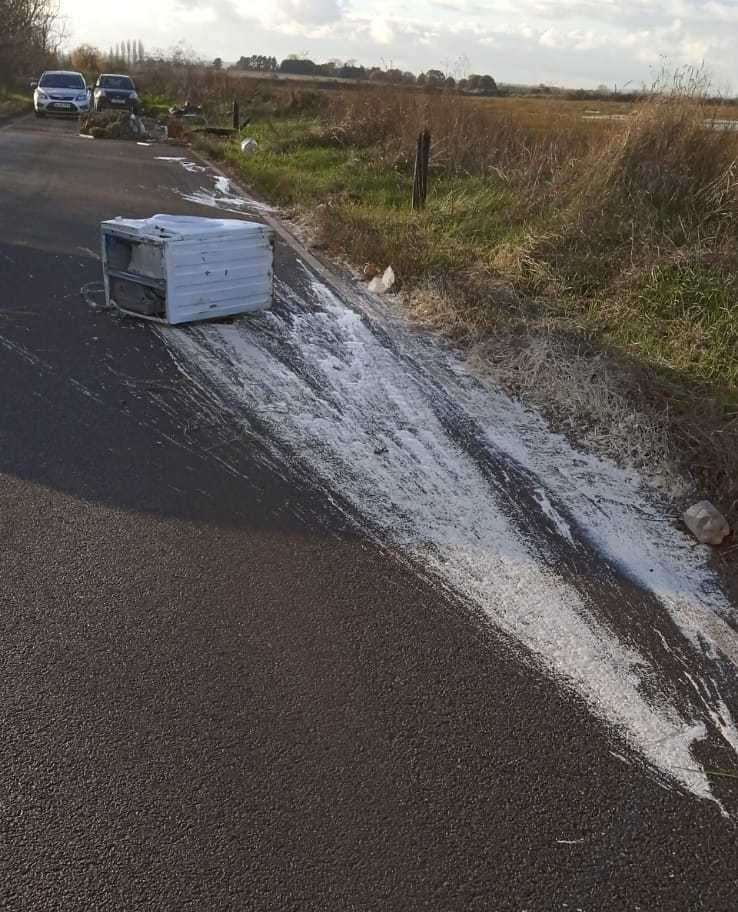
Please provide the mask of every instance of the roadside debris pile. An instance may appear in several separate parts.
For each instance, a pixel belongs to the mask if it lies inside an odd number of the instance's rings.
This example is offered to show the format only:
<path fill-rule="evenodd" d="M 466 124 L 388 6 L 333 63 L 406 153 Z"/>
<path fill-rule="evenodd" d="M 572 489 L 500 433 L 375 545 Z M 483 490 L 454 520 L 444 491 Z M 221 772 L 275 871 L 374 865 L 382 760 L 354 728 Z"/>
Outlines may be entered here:
<path fill-rule="evenodd" d="M 150 131 L 142 118 L 130 112 L 106 111 L 92 113 L 82 119 L 80 125 L 80 134 L 91 136 L 97 139 L 118 139 L 141 140 L 150 138 Z"/>
<path fill-rule="evenodd" d="M 169 115 L 176 118 L 185 120 L 193 124 L 206 124 L 206 119 L 202 107 L 198 105 L 194 105 L 187 99 L 184 104 L 180 106 L 176 105 L 169 108 Z"/>

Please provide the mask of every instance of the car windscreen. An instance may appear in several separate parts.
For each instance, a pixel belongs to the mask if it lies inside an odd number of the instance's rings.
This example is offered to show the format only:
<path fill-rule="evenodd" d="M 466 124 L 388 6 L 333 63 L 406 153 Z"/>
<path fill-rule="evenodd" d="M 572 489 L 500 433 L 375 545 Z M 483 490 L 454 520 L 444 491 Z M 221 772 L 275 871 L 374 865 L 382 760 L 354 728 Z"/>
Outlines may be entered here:
<path fill-rule="evenodd" d="M 134 90 L 134 86 L 131 79 L 125 76 L 116 76 L 106 75 L 99 78 L 99 86 L 103 88 L 125 90 Z"/>
<path fill-rule="evenodd" d="M 51 73 L 43 75 L 39 83 L 40 87 L 47 88 L 86 89 L 85 81 L 78 74 L 68 73 Z"/>

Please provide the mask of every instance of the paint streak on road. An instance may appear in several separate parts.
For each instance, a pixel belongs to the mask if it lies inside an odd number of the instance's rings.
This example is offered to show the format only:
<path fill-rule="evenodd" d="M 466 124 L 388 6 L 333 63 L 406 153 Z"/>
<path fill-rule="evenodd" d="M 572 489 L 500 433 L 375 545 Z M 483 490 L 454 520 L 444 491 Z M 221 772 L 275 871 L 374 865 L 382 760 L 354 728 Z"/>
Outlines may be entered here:
<path fill-rule="evenodd" d="M 705 561 L 707 554 L 666 521 L 636 475 L 574 450 L 542 421 L 467 369 L 458 357 L 406 323 L 381 302 L 357 290 L 336 292 L 305 265 L 303 289 L 277 283 L 275 309 L 263 316 L 234 323 L 161 331 L 180 369 L 213 397 L 214 409 L 227 409 L 233 427 L 259 441 L 285 476 L 315 485 L 365 533 L 397 552 L 479 612 L 563 686 L 576 689 L 596 715 L 611 725 L 614 739 L 624 738 L 667 785 L 673 783 L 703 798 L 713 797 L 709 777 L 695 758 L 694 747 L 703 740 L 730 749 L 738 764 L 738 731 L 735 726 L 737 645 L 734 612 Z M 224 190 L 232 208 L 234 188 L 215 185 L 208 206 Z"/>

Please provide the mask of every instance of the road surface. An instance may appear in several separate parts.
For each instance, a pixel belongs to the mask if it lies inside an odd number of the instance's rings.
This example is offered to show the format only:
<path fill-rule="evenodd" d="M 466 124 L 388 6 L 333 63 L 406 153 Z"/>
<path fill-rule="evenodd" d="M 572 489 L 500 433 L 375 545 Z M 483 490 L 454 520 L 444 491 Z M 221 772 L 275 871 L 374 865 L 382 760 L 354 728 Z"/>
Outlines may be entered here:
<path fill-rule="evenodd" d="M 723 773 L 738 769 L 735 615 L 697 548 L 671 526 L 629 475 L 576 452 L 395 312 L 279 237 L 275 308 L 268 316 L 175 331 L 120 318 L 99 306 L 98 222 L 117 215 L 146 217 L 155 213 L 272 217 L 181 150 L 79 138 L 74 123 L 24 118 L 0 128 L 0 553 L 2 908 L 17 910 L 485 910 L 732 910 L 738 908 L 738 782 Z"/>

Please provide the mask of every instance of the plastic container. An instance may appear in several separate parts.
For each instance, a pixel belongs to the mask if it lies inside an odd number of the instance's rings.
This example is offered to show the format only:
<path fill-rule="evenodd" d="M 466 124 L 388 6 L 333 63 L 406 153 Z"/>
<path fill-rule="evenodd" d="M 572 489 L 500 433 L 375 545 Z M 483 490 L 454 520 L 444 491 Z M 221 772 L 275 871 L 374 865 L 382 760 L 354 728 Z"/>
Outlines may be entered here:
<path fill-rule="evenodd" d="M 688 509 L 684 514 L 683 518 L 685 523 L 697 540 L 704 544 L 720 545 L 730 533 L 730 528 L 725 518 L 709 501 L 701 501 Z"/>

